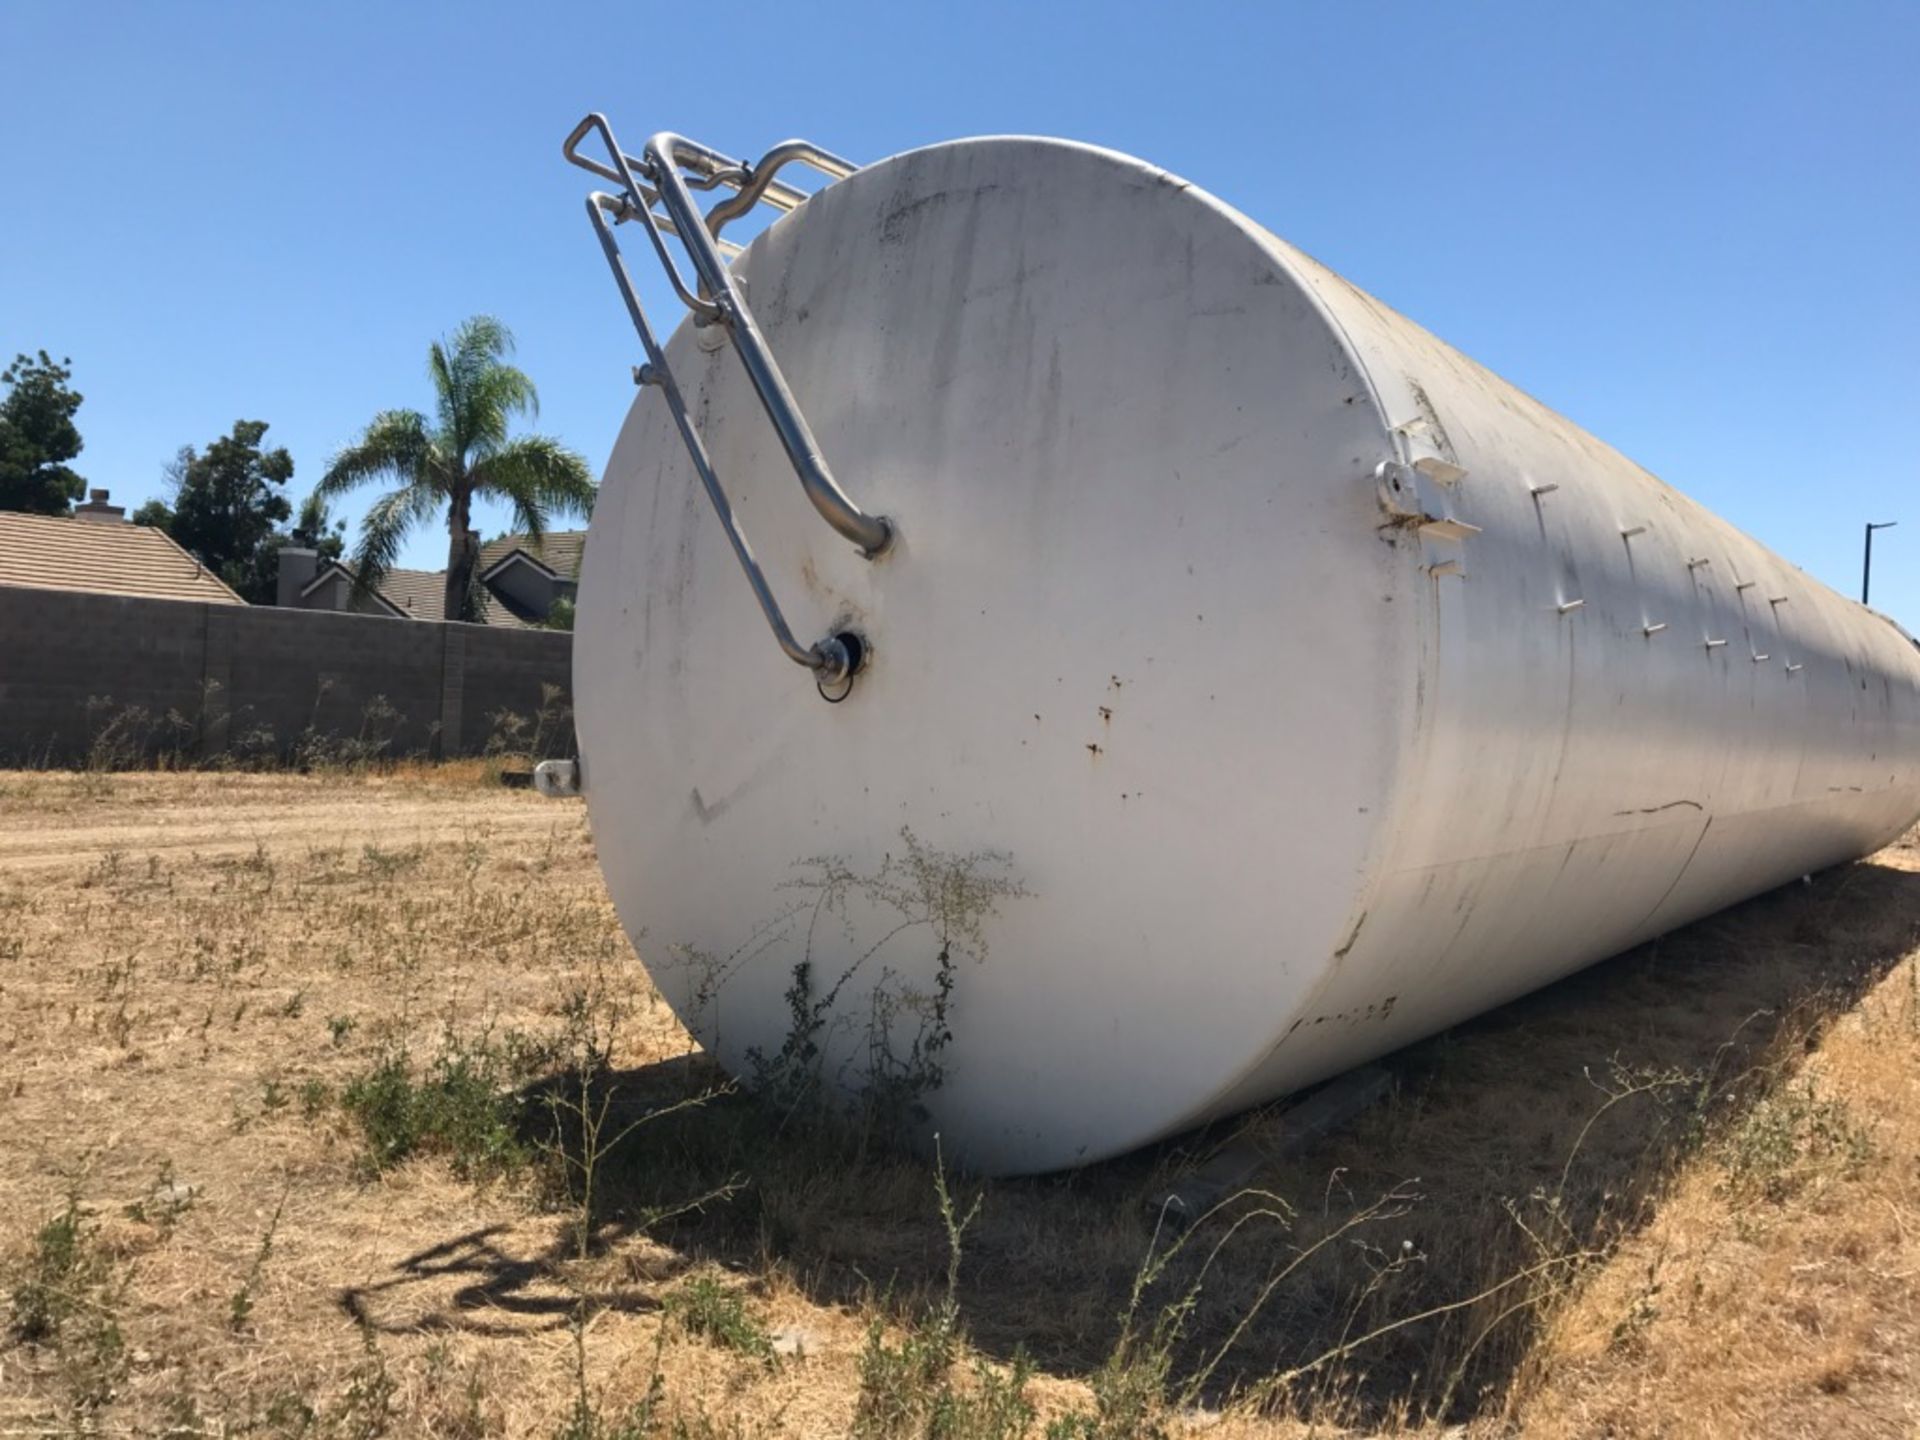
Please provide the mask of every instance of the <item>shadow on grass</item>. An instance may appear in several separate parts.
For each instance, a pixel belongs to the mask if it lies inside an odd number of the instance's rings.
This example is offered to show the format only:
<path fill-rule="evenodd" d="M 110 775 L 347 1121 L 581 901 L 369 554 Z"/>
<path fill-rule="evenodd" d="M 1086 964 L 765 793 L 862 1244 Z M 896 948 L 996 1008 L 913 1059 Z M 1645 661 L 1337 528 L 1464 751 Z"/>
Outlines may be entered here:
<path fill-rule="evenodd" d="M 572 1251 L 560 1240 L 531 1255 L 513 1255 L 496 1243 L 513 1227 L 497 1224 L 468 1231 L 402 1259 L 385 1279 L 343 1289 L 339 1303 L 363 1330 L 394 1334 L 441 1330 L 500 1337 L 567 1328 L 579 1307 L 579 1297 L 557 1281 Z M 625 1287 L 613 1290 L 597 1288 L 592 1299 L 596 1308 L 632 1312 L 658 1310 L 659 1302 L 643 1288 Z M 423 1308 L 409 1312 L 389 1308 L 410 1298 Z"/>
<path fill-rule="evenodd" d="M 1542 1316 L 1582 1271 L 1647 1221 L 1682 1158 L 1732 1128 L 1805 1046 L 1911 950 L 1920 929 L 1920 874 L 1866 860 L 1747 902 L 1386 1058 L 1392 1094 L 1352 1124 L 1257 1175 L 1265 1200 L 1244 1199 L 1209 1218 L 1144 1296 L 1146 1318 L 1188 1295 L 1210 1253 L 1205 1279 L 1169 1345 L 1174 1379 L 1204 1377 L 1192 1395 L 1210 1403 L 1252 1392 L 1368 1425 L 1413 1415 L 1466 1419 L 1495 1412 L 1512 1389 Z M 911 1319 L 943 1285 L 948 1255 L 929 1163 L 777 1121 L 738 1093 L 659 1115 L 722 1081 L 709 1064 L 692 1057 L 600 1077 L 612 1135 L 642 1121 L 598 1160 L 593 1240 L 603 1246 L 644 1231 L 689 1263 L 708 1259 L 757 1274 L 774 1268 L 820 1305 L 880 1303 Z M 1284 1125 L 1283 1106 L 1145 1152 L 1050 1179 L 957 1183 L 963 1207 L 977 1191 L 984 1203 L 966 1241 L 957 1299 L 973 1345 L 1002 1360 L 1022 1351 L 1047 1373 L 1086 1378 L 1113 1355 L 1143 1260 L 1167 1241 L 1148 1202 L 1173 1179 L 1246 1127 Z M 561 1324 L 570 1301 L 545 1282 L 566 1251 L 529 1261 L 498 1254 L 479 1231 L 411 1258 L 405 1271 L 462 1278 L 444 1324 L 490 1307 L 534 1307 Z"/>

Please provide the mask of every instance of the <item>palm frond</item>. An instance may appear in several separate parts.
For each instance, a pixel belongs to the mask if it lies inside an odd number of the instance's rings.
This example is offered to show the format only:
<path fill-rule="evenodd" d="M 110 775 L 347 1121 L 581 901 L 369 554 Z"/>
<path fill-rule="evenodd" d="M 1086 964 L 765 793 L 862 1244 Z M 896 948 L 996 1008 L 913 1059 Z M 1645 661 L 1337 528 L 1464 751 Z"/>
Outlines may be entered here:
<path fill-rule="evenodd" d="M 444 342 L 436 340 L 429 347 L 428 372 L 435 394 L 437 414 L 442 432 L 448 434 L 454 429 L 453 420 L 458 405 L 459 383 L 452 359 Z"/>
<path fill-rule="evenodd" d="M 391 410 L 378 413 L 359 439 L 335 454 L 313 493 L 322 499 L 336 499 L 375 479 L 392 479 L 410 487 L 424 480 L 433 470 L 433 447 L 424 416 L 413 410 Z"/>
<path fill-rule="evenodd" d="M 492 453 L 505 444 L 511 419 L 521 414 L 538 419 L 538 394 L 533 382 L 523 371 L 511 365 L 497 364 L 475 374 L 470 378 L 466 394 L 470 454 L 481 456 Z"/>
<path fill-rule="evenodd" d="M 511 503 L 516 527 L 533 539 L 543 536 L 554 516 L 590 516 L 597 491 L 585 458 L 550 436 L 528 435 L 508 441 L 488 455 L 475 471 L 476 492 Z"/>
<path fill-rule="evenodd" d="M 510 329 L 496 317 L 478 313 L 464 321 L 456 328 L 451 337 L 455 353 L 469 363 L 483 364 L 497 361 L 514 352 L 515 341 Z"/>
<path fill-rule="evenodd" d="M 429 372 L 436 391 L 444 448 L 464 461 L 489 453 L 504 443 L 512 415 L 526 411 L 537 411 L 537 394 L 525 373 L 504 362 L 515 346 L 511 331 L 493 316 L 477 315 L 463 322 L 445 341 L 434 343 L 429 352 Z"/>
<path fill-rule="evenodd" d="M 366 595 L 374 594 L 391 568 L 408 533 L 415 525 L 433 520 L 443 499 L 437 489 L 428 484 L 414 484 L 388 492 L 377 499 L 364 516 L 353 562 L 355 590 Z"/>

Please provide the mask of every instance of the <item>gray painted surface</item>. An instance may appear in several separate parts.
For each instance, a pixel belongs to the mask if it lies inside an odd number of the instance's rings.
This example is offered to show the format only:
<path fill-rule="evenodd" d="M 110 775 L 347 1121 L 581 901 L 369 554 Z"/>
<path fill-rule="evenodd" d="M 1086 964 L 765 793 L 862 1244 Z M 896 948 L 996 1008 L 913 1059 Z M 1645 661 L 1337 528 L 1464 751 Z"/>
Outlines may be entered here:
<path fill-rule="evenodd" d="M 479 754 L 520 715 L 525 738 L 541 729 L 545 753 L 570 753 L 569 678 L 572 636 L 561 632 L 520 631 L 270 607 L 240 607 L 0 586 L 0 765 L 77 763 L 110 749 L 115 759 L 164 749 L 208 756 L 290 756 L 297 747 L 347 743 L 392 754 Z"/>
<path fill-rule="evenodd" d="M 319 564 L 318 552 L 314 549 L 290 546 L 283 546 L 277 553 L 277 578 L 275 604 L 281 607 L 293 607 L 299 604 L 301 590 L 317 575 Z"/>

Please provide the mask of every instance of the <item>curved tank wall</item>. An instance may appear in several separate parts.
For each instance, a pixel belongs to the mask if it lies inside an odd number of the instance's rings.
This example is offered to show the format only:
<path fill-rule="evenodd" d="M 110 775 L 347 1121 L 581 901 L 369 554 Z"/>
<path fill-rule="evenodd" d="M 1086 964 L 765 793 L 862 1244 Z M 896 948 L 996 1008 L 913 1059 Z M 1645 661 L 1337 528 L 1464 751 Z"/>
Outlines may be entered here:
<path fill-rule="evenodd" d="M 1328 1076 L 1740 898 L 1878 847 L 1920 815 L 1920 656 L 1898 627 L 1818 584 L 1623 457 L 1202 192 L 1130 157 L 1051 140 L 987 139 L 941 145 L 867 166 L 769 227 L 735 269 L 835 472 L 863 505 L 898 522 L 899 542 L 869 563 L 822 523 L 801 494 L 732 352 L 683 325 L 667 355 L 768 577 L 799 630 L 859 629 L 874 653 L 847 703 L 830 706 L 774 647 L 656 393 L 641 392 L 616 445 L 587 543 L 574 654 L 583 779 L 610 893 L 662 993 L 727 1067 L 750 1077 L 777 1063 L 799 1001 L 830 1085 L 910 1063 L 915 1038 L 950 1030 L 926 1104 L 950 1154 L 988 1171 L 1040 1171 L 1100 1158 Z M 930 1030 L 945 955 L 951 996 Z"/>

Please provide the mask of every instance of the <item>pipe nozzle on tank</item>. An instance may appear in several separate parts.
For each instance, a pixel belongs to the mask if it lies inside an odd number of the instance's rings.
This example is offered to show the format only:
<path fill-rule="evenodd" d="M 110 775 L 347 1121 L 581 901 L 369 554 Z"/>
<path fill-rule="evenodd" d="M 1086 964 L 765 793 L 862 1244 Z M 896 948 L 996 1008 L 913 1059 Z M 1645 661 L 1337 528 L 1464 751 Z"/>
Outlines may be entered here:
<path fill-rule="evenodd" d="M 817 687 L 821 695 L 831 703 L 840 703 L 850 694 L 855 678 L 865 666 L 871 654 L 870 648 L 856 632 L 845 630 L 827 638 L 812 648 L 819 662 L 815 668 Z"/>

